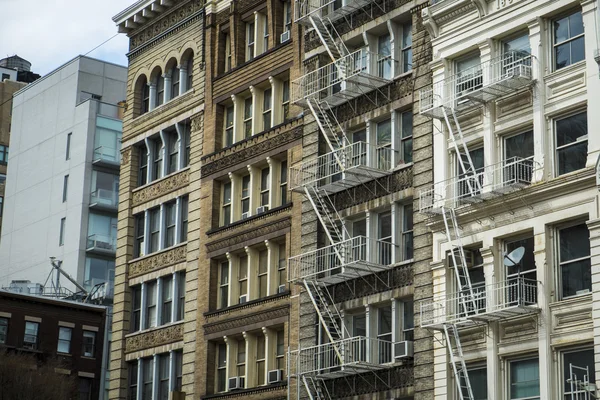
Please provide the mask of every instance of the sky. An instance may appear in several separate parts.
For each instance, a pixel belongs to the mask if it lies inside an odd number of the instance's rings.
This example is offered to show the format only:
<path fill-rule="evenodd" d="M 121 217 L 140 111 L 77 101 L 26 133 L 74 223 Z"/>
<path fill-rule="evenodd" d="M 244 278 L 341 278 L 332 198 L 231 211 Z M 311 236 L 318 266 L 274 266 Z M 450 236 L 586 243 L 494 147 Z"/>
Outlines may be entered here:
<path fill-rule="evenodd" d="M 85 54 L 118 32 L 112 17 L 135 2 L 137 0 L 0 0 L 0 7 L 3 18 L 0 24 L 0 58 L 16 54 L 32 63 L 32 72 L 45 75 L 80 54 Z M 119 34 L 110 41 L 88 55 L 88 56 L 126 66 L 128 61 L 125 55 L 128 50 L 128 42 L 125 34 Z"/>

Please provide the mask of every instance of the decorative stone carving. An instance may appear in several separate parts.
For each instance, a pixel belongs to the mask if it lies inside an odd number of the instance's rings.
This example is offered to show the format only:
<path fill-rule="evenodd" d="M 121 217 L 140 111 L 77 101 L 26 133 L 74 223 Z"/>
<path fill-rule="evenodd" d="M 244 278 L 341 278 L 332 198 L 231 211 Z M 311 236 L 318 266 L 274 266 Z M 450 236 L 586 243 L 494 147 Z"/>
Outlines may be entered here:
<path fill-rule="evenodd" d="M 168 176 L 165 178 L 149 185 L 133 193 L 132 199 L 134 207 L 141 204 L 186 186 L 189 184 L 189 169 L 185 169 L 175 174 Z"/>
<path fill-rule="evenodd" d="M 132 127 L 136 127 L 143 124 L 161 114 L 178 107 L 182 104 L 189 100 L 193 98 L 194 90 L 192 89 L 182 95 L 177 97 L 162 105 L 134 119 L 131 123 Z"/>
<path fill-rule="evenodd" d="M 291 142 L 302 139 L 303 133 L 302 126 L 297 126 L 293 129 L 283 132 L 285 129 L 289 129 L 290 124 L 298 124 L 300 120 L 296 120 L 266 132 L 263 134 L 253 136 L 247 140 L 238 143 L 231 147 L 206 156 L 202 158 L 203 165 L 201 171 L 201 175 L 205 177 L 236 165 L 245 163 L 249 159 Z"/>
<path fill-rule="evenodd" d="M 191 122 L 191 129 L 192 133 L 201 132 L 203 128 L 204 120 L 204 113 L 202 112 L 192 117 Z"/>
<path fill-rule="evenodd" d="M 129 147 L 121 151 L 122 158 L 121 156 L 121 165 L 124 165 L 122 166 L 129 164 L 130 161 L 132 148 L 130 147 Z"/>
<path fill-rule="evenodd" d="M 187 249 L 187 245 L 181 245 L 181 246 L 143 258 L 143 259 L 129 263 L 129 278 L 133 278 L 180 262 L 184 262 L 186 259 Z"/>
<path fill-rule="evenodd" d="M 174 325 L 129 337 L 126 338 L 125 348 L 125 352 L 129 353 L 163 345 L 183 340 L 183 323 Z"/>
<path fill-rule="evenodd" d="M 223 321 L 205 324 L 204 329 L 205 335 L 232 329 L 238 329 L 253 324 L 272 320 L 277 318 L 289 316 L 289 304 L 280 307 L 266 310 L 262 312 L 258 312 L 250 314 L 243 315 L 235 318 L 231 318 Z"/>
<path fill-rule="evenodd" d="M 209 253 L 232 246 L 239 245 L 254 238 L 264 236 L 277 231 L 291 227 L 291 220 L 289 216 L 284 219 L 282 219 L 257 227 L 253 227 L 250 229 L 239 232 L 236 230 L 231 230 L 230 235 L 225 238 L 206 244 L 207 250 Z"/>

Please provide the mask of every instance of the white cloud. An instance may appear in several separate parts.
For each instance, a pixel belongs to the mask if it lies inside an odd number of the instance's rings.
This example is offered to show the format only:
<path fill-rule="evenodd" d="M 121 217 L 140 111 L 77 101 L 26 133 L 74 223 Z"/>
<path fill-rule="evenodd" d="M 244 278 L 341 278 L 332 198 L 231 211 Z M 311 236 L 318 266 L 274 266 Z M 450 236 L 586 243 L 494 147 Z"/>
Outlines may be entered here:
<path fill-rule="evenodd" d="M 0 7 L 4 17 L 0 29 L 0 58 L 16 54 L 32 63 L 32 71 L 44 75 L 78 55 L 86 53 L 117 33 L 117 28 L 111 18 L 132 4 L 134 0 L 0 0 Z M 120 34 L 88 56 L 124 65 L 128 64 L 125 54 L 128 50 L 128 41 L 125 34 Z"/>

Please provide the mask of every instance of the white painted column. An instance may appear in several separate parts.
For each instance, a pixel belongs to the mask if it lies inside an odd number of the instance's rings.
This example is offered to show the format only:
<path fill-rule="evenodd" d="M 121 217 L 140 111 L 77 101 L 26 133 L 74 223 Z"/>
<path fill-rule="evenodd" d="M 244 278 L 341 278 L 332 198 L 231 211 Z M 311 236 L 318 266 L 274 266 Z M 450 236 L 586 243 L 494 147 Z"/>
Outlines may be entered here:
<path fill-rule="evenodd" d="M 276 342 L 276 336 L 277 335 L 273 336 L 271 331 L 265 327 L 262 327 L 262 332 L 265 338 L 265 352 L 264 356 L 265 360 L 264 367 L 264 372 L 265 380 L 264 384 L 268 384 L 268 371 L 275 369 L 274 367 L 275 359 L 274 355 L 277 349 L 271 348 L 274 342 Z"/>
<path fill-rule="evenodd" d="M 175 382 L 176 378 L 175 374 L 176 370 L 175 363 L 175 355 L 173 350 L 169 350 L 169 382 L 168 387 L 170 392 L 175 390 Z"/>
<path fill-rule="evenodd" d="M 182 290 L 185 290 L 185 288 L 180 288 L 178 282 L 178 273 L 174 272 L 172 275 L 172 297 L 173 297 L 171 305 L 171 322 L 177 321 L 177 310 L 179 305 L 180 299 L 180 294 Z"/>
<path fill-rule="evenodd" d="M 537 278 L 539 282 L 537 295 L 538 305 L 540 309 L 538 316 L 538 343 L 540 399 L 551 399 L 560 397 L 557 393 L 553 393 L 554 386 L 553 373 L 553 351 L 551 347 L 551 342 L 552 320 L 549 305 L 552 301 L 552 294 L 554 286 L 553 281 L 554 272 L 551 265 L 547 265 L 547 251 L 551 251 L 546 244 L 546 226 L 542 224 L 534 224 L 534 255 L 536 267 Z"/>
<path fill-rule="evenodd" d="M 260 191 L 261 171 L 257 168 L 250 165 L 246 165 L 250 176 L 250 184 L 249 182 L 250 194 L 249 204 L 250 215 L 256 215 L 256 210 L 260 203 Z"/>
<path fill-rule="evenodd" d="M 160 151 L 160 152 L 162 159 L 162 166 L 161 177 L 165 177 L 168 173 L 168 150 L 167 152 L 169 138 L 167 134 L 164 130 L 160 130 L 159 134 L 162 144 Z"/>
<path fill-rule="evenodd" d="M 253 86 L 249 87 L 251 93 L 252 101 L 252 128 L 251 137 L 262 130 L 262 106 L 261 102 L 262 96 L 262 91 Z M 255 41 L 255 50 L 257 44 Z M 245 104 L 244 106 L 244 113 L 245 111 Z"/>
<path fill-rule="evenodd" d="M 159 385 L 160 381 L 159 376 L 159 357 L 156 353 L 153 357 L 153 375 L 152 395 L 152 399 L 158 399 L 159 395 Z"/>
<path fill-rule="evenodd" d="M 498 324 L 492 321 L 488 326 L 488 335 L 486 339 L 486 353 L 487 357 L 486 362 L 486 370 L 488 386 L 488 391 L 487 398 L 490 400 L 499 400 L 501 395 L 498 388 L 502 387 L 502 371 L 500 363 L 497 344 L 499 340 L 498 332 Z M 495 274 L 494 261 L 494 256 L 493 239 L 489 239 L 491 243 L 484 243 L 484 248 L 481 249 L 481 254 L 483 259 L 484 267 L 485 284 L 490 285 L 497 281 Z M 495 296 L 490 293 L 487 297 L 489 302 L 495 301 Z"/>
<path fill-rule="evenodd" d="M 171 100 L 172 96 L 172 79 L 171 74 L 167 73 L 163 75 L 164 81 L 164 95 L 163 104 Z"/>
<path fill-rule="evenodd" d="M 367 238 L 377 238 L 375 227 L 376 223 L 374 222 L 374 218 L 376 218 L 376 213 L 374 216 L 370 210 L 366 210 L 365 213 L 366 217 L 365 218 L 366 230 Z M 373 245 L 371 240 L 366 243 L 366 260 L 372 260 L 376 254 L 371 254 L 376 250 Z"/>
<path fill-rule="evenodd" d="M 399 151 L 401 142 L 400 137 L 400 133 L 401 129 L 400 125 L 401 119 L 400 112 L 394 111 L 390 115 L 391 137 L 391 144 L 390 165 L 391 169 L 394 169 L 398 163 L 400 159 Z M 391 64 L 394 65 L 394 63 Z"/>
<path fill-rule="evenodd" d="M 366 338 L 376 338 L 376 310 L 369 304 L 365 305 L 366 329 Z M 377 350 L 377 346 L 373 345 L 371 340 L 367 339 L 365 349 L 366 347 L 366 362 L 371 362 L 377 360 L 374 356 Z"/>
<path fill-rule="evenodd" d="M 146 312 L 145 312 L 147 305 L 147 285 L 145 282 L 140 285 L 141 287 L 140 316 L 140 330 L 144 330 L 146 325 Z M 138 372 L 140 371 L 139 369 Z"/>
<path fill-rule="evenodd" d="M 248 257 L 248 279 L 247 283 L 248 289 L 248 301 L 253 300 L 259 298 L 258 275 L 258 265 L 259 259 L 258 252 L 250 247 L 246 246 L 244 249 Z"/>
<path fill-rule="evenodd" d="M 277 252 L 278 248 L 277 244 L 265 239 L 265 245 L 267 249 L 268 268 L 267 269 L 267 296 L 277 294 L 277 272 L 278 256 Z"/>
<path fill-rule="evenodd" d="M 282 104 L 283 94 L 282 90 L 283 86 L 280 81 L 269 75 L 269 82 L 271 86 L 271 127 L 275 126 L 283 122 L 282 109 L 283 108 L 278 105 Z"/>
<path fill-rule="evenodd" d="M 156 106 L 157 90 L 156 83 L 152 82 L 148 84 L 149 88 L 149 111 L 153 110 Z"/>
<path fill-rule="evenodd" d="M 598 10 L 599 8 L 597 0 L 581 0 L 583 23 L 585 30 L 585 47 L 586 65 L 587 107 L 588 131 L 594 132 L 600 124 L 600 89 L 600 82 L 599 73 L 600 67 L 594 58 L 595 51 L 600 51 L 600 24 Z M 600 138 L 598 134 L 588 134 L 588 155 L 586 167 L 590 167 L 595 165 L 600 153 Z"/>
<path fill-rule="evenodd" d="M 237 351 L 237 346 L 233 344 L 237 344 L 235 339 L 229 340 L 228 336 L 223 336 L 224 341 L 226 346 L 226 365 L 225 369 L 226 373 L 225 382 L 225 390 L 229 392 L 229 378 L 235 376 L 236 370 L 235 372 L 236 365 L 235 358 Z M 217 356 L 218 359 L 218 353 Z"/>
<path fill-rule="evenodd" d="M 137 385 L 136 391 L 137 399 L 142 399 L 143 389 L 143 363 L 141 358 L 137 359 L 138 366 Z"/>
<path fill-rule="evenodd" d="M 399 303 L 395 297 L 391 301 L 392 325 L 392 336 L 391 361 L 394 362 L 395 360 L 395 347 L 394 343 L 401 341 L 401 327 L 400 323 L 399 312 L 403 307 L 399 307 Z"/>
<path fill-rule="evenodd" d="M 374 165 L 374 160 L 376 160 L 370 145 L 376 142 L 376 123 L 374 123 L 370 120 L 366 120 L 365 124 L 365 128 L 366 134 L 365 133 L 366 141 L 366 145 L 362 144 L 363 147 L 359 148 L 354 146 L 354 150 L 357 151 L 361 150 L 366 151 L 366 166 L 370 166 Z"/>
<path fill-rule="evenodd" d="M 153 142 L 148 139 L 150 138 L 144 138 L 147 151 L 146 155 L 147 159 L 146 168 L 146 182 L 149 183 L 152 181 L 152 156 Z"/>
<path fill-rule="evenodd" d="M 175 124 L 178 137 L 177 142 L 178 156 L 177 165 L 179 170 L 185 167 L 184 162 L 185 161 L 183 155 L 185 151 L 185 125 L 179 122 Z"/>
<path fill-rule="evenodd" d="M 233 122 L 233 143 L 241 141 L 244 137 L 243 118 L 244 120 L 244 101 L 240 97 L 235 95 L 230 95 L 233 103 Z M 224 116 L 226 119 L 226 111 Z"/>
<path fill-rule="evenodd" d="M 491 184 L 493 179 L 497 178 L 490 167 L 497 162 L 496 157 L 497 151 L 495 133 L 494 135 L 495 107 L 495 102 L 490 105 L 485 105 L 483 112 L 483 124 L 484 154 L 484 166 L 485 170 L 484 179 L 484 186 Z M 490 39 L 479 44 L 480 56 L 480 61 L 483 66 L 491 62 L 493 49 L 493 44 Z M 488 85 L 493 78 L 492 74 L 497 73 L 496 69 L 488 68 L 484 69 L 483 80 L 484 85 Z M 491 190 L 491 186 L 489 188 L 483 192 Z"/>
<path fill-rule="evenodd" d="M 268 181 L 269 189 L 268 187 L 269 193 L 269 209 L 272 209 L 276 203 L 275 200 L 276 195 L 273 190 L 275 186 L 274 184 L 275 176 L 275 170 L 276 170 L 275 166 L 276 162 L 270 157 L 267 157 L 266 160 L 268 164 L 269 168 L 269 177 Z"/>
<path fill-rule="evenodd" d="M 592 293 L 593 299 L 592 308 L 592 314 L 594 330 L 594 350 L 596 385 L 600 382 L 600 219 L 593 218 L 588 221 L 587 224 L 590 234 L 591 269 L 592 277 Z"/>
<path fill-rule="evenodd" d="M 150 213 L 148 209 L 144 211 L 144 241 L 143 245 L 144 249 L 144 255 L 148 255 L 150 252 Z"/>
<path fill-rule="evenodd" d="M 230 172 L 228 174 L 231 184 L 231 194 L 230 221 L 233 222 L 239 220 L 241 217 L 241 181 L 238 176 Z"/>
<path fill-rule="evenodd" d="M 433 119 L 433 132 L 435 133 L 433 136 L 433 144 L 435 157 L 435 161 L 433 164 L 433 182 L 441 182 L 453 176 L 452 166 L 449 161 L 449 157 L 447 137 L 448 137 L 447 130 L 444 123 L 437 119 Z M 434 87 L 440 87 L 440 83 L 445 79 L 445 73 L 444 62 L 441 60 L 436 60 L 431 63 L 432 69 Z M 444 196 L 447 194 L 442 190 L 435 194 Z M 443 92 L 444 96 L 448 96 L 448 94 Z M 434 98 L 434 105 L 436 100 Z"/>
<path fill-rule="evenodd" d="M 176 200 L 175 221 L 175 236 L 174 240 L 175 244 L 177 244 L 181 243 L 181 236 L 182 214 L 182 208 L 181 204 L 182 198 L 177 196 Z"/>
<path fill-rule="evenodd" d="M 231 253 L 227 252 L 226 254 L 229 264 L 229 277 L 228 279 L 229 283 L 228 304 L 225 306 L 231 306 L 239 303 L 239 284 L 237 272 L 239 267 L 239 258 Z"/>
<path fill-rule="evenodd" d="M 164 203 L 160 205 L 159 218 L 159 241 L 158 250 L 161 250 L 165 248 L 165 235 L 166 231 L 165 226 L 166 221 L 165 214 L 166 210 L 165 209 Z"/>
<path fill-rule="evenodd" d="M 257 379 L 256 366 L 256 337 L 243 330 L 242 334 L 245 341 L 246 347 L 245 377 L 244 388 L 256 386 Z"/>
<path fill-rule="evenodd" d="M 402 242 L 399 240 L 400 236 L 400 229 L 402 222 L 402 213 L 398 211 L 399 207 L 397 203 L 393 202 L 391 204 L 390 216 L 391 220 L 391 229 L 392 233 L 391 244 L 391 261 L 393 265 L 398 261 L 400 252 L 399 249 L 399 244 Z"/>
<path fill-rule="evenodd" d="M 163 296 L 163 292 L 162 288 L 164 284 L 162 277 L 157 279 L 157 283 L 156 288 L 157 291 L 156 296 L 156 325 L 157 327 L 162 325 L 162 308 Z"/>
<path fill-rule="evenodd" d="M 532 181 L 537 182 L 543 180 L 545 175 L 551 172 L 551 163 L 545 164 L 546 142 L 546 137 L 548 133 L 544 110 L 545 86 L 543 78 L 546 71 L 545 58 L 546 60 L 546 50 L 544 47 L 544 38 L 545 34 L 542 30 L 542 22 L 541 18 L 536 18 L 528 23 L 532 58 L 532 78 L 539 83 L 532 87 L 533 97 L 533 125 L 534 147 L 534 162 L 541 167 L 533 176 Z"/>
<path fill-rule="evenodd" d="M 187 85 L 187 68 L 183 66 L 179 66 L 179 77 L 180 81 L 179 88 L 179 95 L 183 94 L 188 90 Z"/>
<path fill-rule="evenodd" d="M 399 54 L 401 47 L 401 36 L 397 36 L 397 29 L 396 24 L 391 20 L 387 20 L 387 26 L 388 32 L 390 36 L 390 44 L 391 56 L 393 60 L 396 60 L 396 62 L 392 61 L 391 64 L 391 77 L 395 77 L 395 76 L 400 74 L 401 68 L 399 60 L 400 60 Z M 394 150 L 397 148 L 393 146 Z M 393 165 L 396 166 L 395 162 Z"/>

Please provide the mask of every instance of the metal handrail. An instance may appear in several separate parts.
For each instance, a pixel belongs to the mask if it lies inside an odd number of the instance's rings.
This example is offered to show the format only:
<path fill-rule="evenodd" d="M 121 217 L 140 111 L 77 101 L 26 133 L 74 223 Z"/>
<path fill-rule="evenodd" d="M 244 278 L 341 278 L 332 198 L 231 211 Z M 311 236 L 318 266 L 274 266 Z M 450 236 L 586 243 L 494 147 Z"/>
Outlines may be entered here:
<path fill-rule="evenodd" d="M 446 294 L 434 295 L 434 299 L 420 302 L 420 319 L 422 327 L 435 325 L 459 323 L 481 315 L 489 315 L 512 308 L 535 305 L 537 301 L 537 287 L 538 281 L 518 277 L 488 285 L 474 285 L 471 291 L 465 291 Z"/>
<path fill-rule="evenodd" d="M 333 62 L 308 73 L 299 78 L 292 81 L 292 91 L 291 98 L 292 102 L 298 102 L 304 99 L 318 96 L 324 91 L 329 90 L 333 90 L 336 85 L 340 85 L 349 79 L 360 74 L 367 74 L 382 79 L 391 79 L 391 77 L 384 77 L 378 75 L 381 66 L 387 62 L 396 63 L 398 62 L 389 55 L 383 55 L 368 51 L 365 49 L 359 49 Z"/>
<path fill-rule="evenodd" d="M 296 10 L 295 23 L 317 12 L 334 3 L 336 0 L 296 0 L 295 8 Z"/>
<path fill-rule="evenodd" d="M 498 163 L 486 166 L 482 170 L 469 174 L 462 174 L 437 183 L 427 189 L 420 191 L 420 212 L 428 212 L 436 208 L 447 207 L 457 207 L 467 202 L 472 198 L 483 197 L 491 193 L 502 193 L 514 187 L 529 186 L 532 182 L 536 171 L 541 170 L 541 165 L 530 158 L 513 157 Z M 479 185 L 474 184 L 477 180 Z"/>
<path fill-rule="evenodd" d="M 87 249 L 97 248 L 106 250 L 115 251 L 116 249 L 116 237 L 108 235 L 92 234 L 87 237 Z"/>
<path fill-rule="evenodd" d="M 456 102 L 473 95 L 477 92 L 492 85 L 517 77 L 532 79 L 532 55 L 519 51 L 510 51 L 497 58 L 487 61 L 440 81 L 425 89 L 421 89 L 419 93 L 420 99 L 420 112 L 424 113 L 438 107 L 454 107 Z"/>
<path fill-rule="evenodd" d="M 394 243 L 387 241 L 374 239 L 364 236 L 357 236 L 338 243 L 292 257 L 289 260 L 289 274 L 291 282 L 305 279 L 309 280 L 327 276 L 340 272 L 342 268 L 346 268 L 358 263 L 377 265 L 384 267 L 393 264 L 393 248 L 398 246 Z"/>
<path fill-rule="evenodd" d="M 300 375 L 307 374 L 320 374 L 329 372 L 333 369 L 355 366 L 360 364 L 375 365 L 381 368 L 381 364 L 388 364 L 393 362 L 392 353 L 393 342 L 364 336 L 356 336 L 350 338 L 342 339 L 332 343 L 327 343 L 309 347 L 298 350 L 292 358 L 295 358 L 297 367 L 296 373 Z"/>
<path fill-rule="evenodd" d="M 325 183 L 328 178 L 339 176 L 339 181 L 345 178 L 339 174 L 361 167 L 366 167 L 386 171 L 392 169 L 392 155 L 395 150 L 391 147 L 376 147 L 365 142 L 356 142 L 308 161 L 290 167 L 290 184 L 292 189 L 305 186 L 313 186 Z"/>

